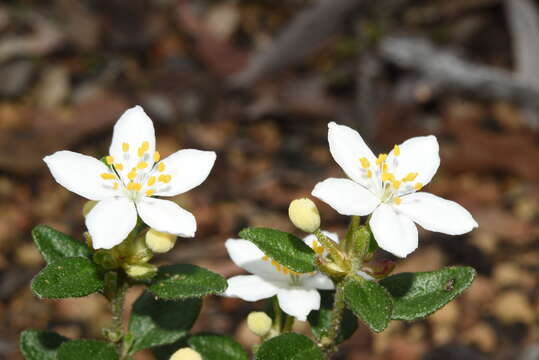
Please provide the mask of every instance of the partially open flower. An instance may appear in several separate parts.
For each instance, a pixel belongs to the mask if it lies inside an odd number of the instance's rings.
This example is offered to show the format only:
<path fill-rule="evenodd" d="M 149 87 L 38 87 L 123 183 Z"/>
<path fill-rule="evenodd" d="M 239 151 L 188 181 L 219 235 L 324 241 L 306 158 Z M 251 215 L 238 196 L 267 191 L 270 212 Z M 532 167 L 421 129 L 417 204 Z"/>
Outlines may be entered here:
<path fill-rule="evenodd" d="M 247 324 L 250 331 L 256 335 L 262 337 L 268 334 L 271 328 L 272 324 L 272 319 L 264 312 L 251 312 L 247 318 Z"/>
<path fill-rule="evenodd" d="M 292 222 L 296 227 L 305 232 L 311 233 L 319 229 L 321 221 L 319 213 L 317 208 L 314 202 L 307 198 L 303 198 L 294 200 L 290 203 L 289 210 L 289 217 Z"/>
<path fill-rule="evenodd" d="M 165 253 L 171 250 L 174 246 L 176 242 L 177 237 L 175 235 L 166 233 L 160 232 L 154 229 L 150 229 L 146 234 L 145 239 L 146 244 L 153 252 L 158 253 Z"/>
<path fill-rule="evenodd" d="M 187 347 L 177 350 L 170 358 L 170 360 L 202 360 L 202 358 L 200 354 L 196 351 L 191 348 Z"/>

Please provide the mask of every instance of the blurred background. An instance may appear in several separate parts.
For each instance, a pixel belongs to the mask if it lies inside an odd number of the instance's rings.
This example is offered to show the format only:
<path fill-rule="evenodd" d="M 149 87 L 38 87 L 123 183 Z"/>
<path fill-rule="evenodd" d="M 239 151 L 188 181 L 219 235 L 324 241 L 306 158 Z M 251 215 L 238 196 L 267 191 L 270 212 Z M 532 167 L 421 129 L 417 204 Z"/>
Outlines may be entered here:
<path fill-rule="evenodd" d="M 58 301 L 39 301 L 30 293 L 29 282 L 44 264 L 30 237 L 31 228 L 42 222 L 81 239 L 85 230 L 81 210 L 85 200 L 57 185 L 42 161 L 43 156 L 63 148 L 98 157 L 107 154 L 113 124 L 125 109 L 140 103 L 156 123 L 157 147 L 164 157 L 180 148 L 214 149 L 219 157 L 210 177 L 201 186 L 175 199 L 195 214 L 200 228 L 195 239 L 181 239 L 173 251 L 155 259 L 156 263 L 191 262 L 228 276 L 240 273 L 227 257 L 223 242 L 246 226 L 267 226 L 297 233 L 287 218 L 287 206 L 293 198 L 308 196 L 316 183 L 330 176 L 344 176 L 329 154 L 326 137 L 329 120 L 356 127 L 374 148 L 384 152 L 411 136 L 435 134 L 441 143 L 442 167 L 426 190 L 462 204 L 471 211 L 481 226 L 469 235 L 453 237 L 420 231 L 420 248 L 406 259 L 398 262 L 397 271 L 427 271 L 451 264 L 471 265 L 479 272 L 470 290 L 426 320 L 412 323 L 394 322 L 386 332 L 374 335 L 363 325 L 343 347 L 337 358 L 354 360 L 403 359 L 539 359 L 539 4 L 531 0 L 287 0 L 191 0 L 2 0 L 0 4 L 0 359 L 22 359 L 18 351 L 18 333 L 27 328 L 51 329 L 69 337 L 97 337 L 110 318 L 106 302 L 99 296 Z M 207 300 L 195 330 L 225 332 L 248 347 L 256 341 L 243 323 L 248 312 L 263 305 L 211 296 Z M 318 201 L 325 229 L 343 233 L 348 219 Z M 141 289 L 134 289 L 127 298 L 132 303 Z M 135 359 L 152 359 L 150 352 Z"/>

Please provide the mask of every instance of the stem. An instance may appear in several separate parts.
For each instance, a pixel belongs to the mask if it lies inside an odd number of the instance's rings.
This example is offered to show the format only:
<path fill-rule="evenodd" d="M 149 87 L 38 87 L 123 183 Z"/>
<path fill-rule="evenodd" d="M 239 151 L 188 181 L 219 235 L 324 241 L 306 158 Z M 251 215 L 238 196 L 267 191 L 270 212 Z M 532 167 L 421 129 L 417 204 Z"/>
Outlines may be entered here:
<path fill-rule="evenodd" d="M 282 326 L 282 313 L 279 304 L 277 296 L 274 296 L 272 300 L 274 315 L 275 317 L 273 327 L 275 331 L 276 329 L 277 334 L 280 334 Z"/>
<path fill-rule="evenodd" d="M 330 359 L 332 355 L 337 351 L 337 346 L 335 342 L 336 338 L 340 332 L 341 325 L 344 311 L 345 307 L 344 296 L 344 282 L 339 282 L 336 286 L 336 291 L 334 297 L 333 310 L 332 308 L 330 319 L 330 326 L 328 330 L 327 334 L 322 340 L 320 344 L 325 351 L 327 359 Z"/>
<path fill-rule="evenodd" d="M 124 302 L 126 293 L 129 286 L 123 274 L 119 272 L 110 272 L 108 277 L 109 279 L 105 291 L 107 297 L 111 303 L 112 325 L 108 332 L 108 340 L 116 344 L 116 347 L 120 360 L 123 360 L 127 358 L 127 349 L 124 343 L 123 318 Z"/>
<path fill-rule="evenodd" d="M 295 319 L 293 316 L 287 315 L 285 317 L 285 321 L 283 327 L 283 332 L 291 332 L 295 321 Z"/>

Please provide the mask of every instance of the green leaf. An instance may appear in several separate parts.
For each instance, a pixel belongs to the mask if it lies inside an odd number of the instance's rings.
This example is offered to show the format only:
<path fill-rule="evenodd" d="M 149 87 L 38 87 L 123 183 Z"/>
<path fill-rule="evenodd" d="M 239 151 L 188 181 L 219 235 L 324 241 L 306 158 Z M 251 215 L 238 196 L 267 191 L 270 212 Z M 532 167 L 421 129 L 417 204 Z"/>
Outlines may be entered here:
<path fill-rule="evenodd" d="M 252 242 L 269 257 L 286 267 L 294 271 L 301 273 L 311 272 L 315 270 L 314 264 L 315 254 L 313 250 L 302 240 L 292 234 L 278 230 L 263 228 L 246 228 L 239 233 L 240 237 Z"/>
<path fill-rule="evenodd" d="M 379 282 L 380 284 L 387 289 L 393 298 L 394 304 L 392 319 L 401 320 L 413 320 L 425 317 L 439 309 L 449 302 L 471 285 L 476 273 L 472 267 L 460 266 L 458 267 L 449 267 L 434 271 L 413 273 L 402 273 L 388 277 Z"/>
<path fill-rule="evenodd" d="M 323 360 L 324 357 L 321 351 L 313 341 L 306 336 L 294 333 L 285 333 L 269 340 L 263 343 L 255 355 L 254 360 Z"/>
<path fill-rule="evenodd" d="M 83 243 L 65 234 L 45 225 L 37 225 L 32 231 L 32 237 L 38 249 L 47 263 L 51 263 L 66 257 L 89 257 L 91 254 L 91 250 Z"/>
<path fill-rule="evenodd" d="M 114 347 L 112 344 L 106 342 L 95 340 L 74 340 L 62 344 L 58 351 L 58 360 L 117 360 L 118 356 Z"/>
<path fill-rule="evenodd" d="M 37 330 L 26 330 L 21 333 L 20 338 L 20 350 L 26 360 L 57 360 L 57 351 L 62 343 L 68 341 L 68 339 L 56 333 Z"/>
<path fill-rule="evenodd" d="M 321 302 L 320 309 L 316 311 L 311 311 L 307 319 L 310 324 L 313 334 L 318 338 L 326 336 L 330 326 L 331 313 L 333 305 L 334 293 L 333 291 L 319 291 L 321 295 Z M 352 336 L 357 329 L 357 320 L 353 313 L 349 310 L 345 309 L 341 325 L 341 329 L 336 339 L 337 344 L 342 342 Z"/>
<path fill-rule="evenodd" d="M 149 289 L 151 293 L 163 299 L 179 299 L 196 297 L 200 297 L 211 294 L 219 294 L 225 291 L 227 287 L 227 282 L 223 277 L 206 269 L 190 264 L 178 264 L 160 267 L 157 274 L 152 280 Z"/>
<path fill-rule="evenodd" d="M 242 346 L 232 339 L 225 336 L 213 334 L 200 334 L 192 336 L 188 340 L 188 345 L 202 355 L 203 360 L 248 360 L 248 356 Z"/>
<path fill-rule="evenodd" d="M 172 301 L 167 301 L 159 299 L 155 299 L 149 292 L 144 292 L 133 305 L 131 317 L 129 323 L 129 331 L 134 337 L 133 345 L 130 350 L 130 354 L 143 349 L 173 343 L 186 335 L 193 325 L 199 314 L 202 306 L 202 301 L 199 299 L 187 299 Z"/>
<path fill-rule="evenodd" d="M 103 287 L 102 273 L 98 267 L 87 258 L 79 257 L 70 257 L 61 259 L 46 266 L 33 280 L 31 286 L 33 293 L 40 298 L 57 298 L 80 297 L 88 295 L 102 289 Z"/>
<path fill-rule="evenodd" d="M 348 279 L 345 284 L 344 293 L 345 302 L 353 312 L 357 316 L 375 332 L 381 332 L 386 328 L 391 318 L 392 304 L 392 300 L 388 292 L 382 286 L 375 282 L 364 280 Z"/>

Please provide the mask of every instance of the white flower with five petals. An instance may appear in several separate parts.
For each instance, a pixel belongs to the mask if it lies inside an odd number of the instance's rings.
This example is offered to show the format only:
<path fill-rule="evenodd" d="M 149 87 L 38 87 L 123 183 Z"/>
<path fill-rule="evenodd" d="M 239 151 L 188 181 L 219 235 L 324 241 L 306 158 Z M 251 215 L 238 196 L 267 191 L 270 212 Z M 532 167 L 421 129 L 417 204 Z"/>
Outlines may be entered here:
<path fill-rule="evenodd" d="M 330 178 L 317 184 L 313 190 L 312 195 L 327 203 L 342 215 L 361 216 L 372 214 L 369 223 L 375 239 L 381 248 L 400 257 L 405 257 L 418 247 L 418 232 L 415 223 L 427 230 L 453 235 L 459 235 L 469 232 L 478 225 L 469 212 L 457 203 L 441 198 L 429 193 L 418 191 L 429 182 L 436 172 L 440 163 L 438 142 L 434 136 L 413 137 L 398 145 L 388 154 L 380 154 L 377 158 L 358 133 L 351 128 L 331 122 L 329 124 L 328 139 L 331 155 L 350 179 Z"/>
<path fill-rule="evenodd" d="M 153 123 L 140 106 L 135 106 L 124 113 L 114 126 L 112 141 L 106 161 L 109 167 L 101 161 L 92 157 L 69 151 L 59 151 L 43 158 L 56 181 L 65 188 L 85 198 L 99 201 L 86 217 L 86 225 L 92 238 L 93 248 L 98 249 L 110 249 L 123 241 L 135 226 L 138 216 L 149 226 L 158 231 L 186 237 L 193 237 L 196 231 L 196 221 L 193 215 L 173 202 L 154 197 L 171 196 L 181 194 L 199 185 L 206 179 L 214 164 L 217 155 L 213 152 L 190 149 L 179 150 L 161 161 L 159 152 L 155 151 L 155 135 Z"/>
<path fill-rule="evenodd" d="M 231 258 L 236 265 L 253 274 L 254 275 L 239 275 L 228 279 L 228 287 L 224 295 L 231 297 L 237 297 L 247 301 L 256 301 L 277 295 L 281 309 L 286 313 L 304 322 L 309 313 L 320 308 L 320 302 L 321 298 L 318 289 L 325 290 L 334 290 L 333 282 L 326 276 L 318 272 L 312 273 L 296 273 L 270 259 L 255 245 L 249 241 L 241 239 L 229 239 L 224 243 Z M 314 235 L 309 235 L 304 240 L 306 244 L 310 246 L 320 255 L 324 249 L 318 244 Z M 338 241 L 337 235 L 324 232 L 326 236 Z"/>

